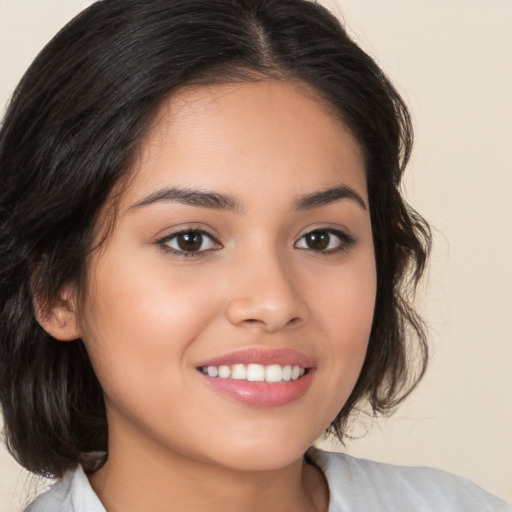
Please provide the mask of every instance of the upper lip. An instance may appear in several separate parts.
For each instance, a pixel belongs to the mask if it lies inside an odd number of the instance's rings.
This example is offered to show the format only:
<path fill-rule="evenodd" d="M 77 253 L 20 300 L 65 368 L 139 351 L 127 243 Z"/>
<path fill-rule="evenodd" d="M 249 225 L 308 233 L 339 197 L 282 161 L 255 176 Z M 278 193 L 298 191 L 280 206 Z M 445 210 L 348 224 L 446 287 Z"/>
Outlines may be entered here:
<path fill-rule="evenodd" d="M 253 363 L 267 366 L 272 364 L 298 366 L 305 368 L 312 368 L 316 366 L 315 361 L 310 357 L 305 354 L 294 349 L 287 348 L 265 349 L 258 347 L 239 350 L 229 353 L 204 361 L 197 365 L 198 368 L 212 366 L 219 366 L 223 365 L 230 366 L 236 364 L 249 364 Z"/>

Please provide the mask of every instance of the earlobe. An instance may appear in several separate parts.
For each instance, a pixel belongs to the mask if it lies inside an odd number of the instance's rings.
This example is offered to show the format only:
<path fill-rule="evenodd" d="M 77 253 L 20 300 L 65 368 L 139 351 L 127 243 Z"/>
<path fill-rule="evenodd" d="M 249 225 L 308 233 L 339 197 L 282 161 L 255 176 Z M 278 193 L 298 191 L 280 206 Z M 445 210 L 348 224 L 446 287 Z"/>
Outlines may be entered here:
<path fill-rule="evenodd" d="M 74 284 L 64 284 L 58 295 L 51 303 L 38 299 L 36 294 L 34 297 L 34 305 L 36 318 L 41 327 L 49 334 L 56 339 L 62 341 L 71 341 L 80 337 L 80 333 L 77 310 L 76 292 Z"/>

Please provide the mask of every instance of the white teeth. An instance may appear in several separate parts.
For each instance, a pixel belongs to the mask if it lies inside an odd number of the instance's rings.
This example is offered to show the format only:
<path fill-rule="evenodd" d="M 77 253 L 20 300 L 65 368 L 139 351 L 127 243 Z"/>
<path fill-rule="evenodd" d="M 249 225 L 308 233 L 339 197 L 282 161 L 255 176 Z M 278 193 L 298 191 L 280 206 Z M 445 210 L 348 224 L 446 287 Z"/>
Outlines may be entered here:
<path fill-rule="evenodd" d="M 279 382 L 283 380 L 283 370 L 281 366 L 279 365 L 270 365 L 272 366 L 267 366 L 265 372 L 265 380 L 268 382 Z"/>
<path fill-rule="evenodd" d="M 242 380 L 246 380 L 247 376 L 247 372 L 245 366 L 242 364 L 236 364 L 232 366 L 231 373 L 231 378 L 234 379 Z"/>
<path fill-rule="evenodd" d="M 247 367 L 247 380 L 250 381 L 264 381 L 265 379 L 265 368 L 263 365 L 257 364 L 249 364 Z"/>
<path fill-rule="evenodd" d="M 306 369 L 299 366 L 285 365 L 283 366 L 275 364 L 266 366 L 256 363 L 247 365 L 241 364 L 235 364 L 231 366 L 223 365 L 217 366 L 209 366 L 200 369 L 210 377 L 218 377 L 224 379 L 246 380 L 252 382 L 267 382 L 271 383 L 282 382 L 287 382 L 292 380 L 296 380 L 301 377 L 306 373 Z"/>
<path fill-rule="evenodd" d="M 301 372 L 301 368 L 297 366 L 292 367 L 291 378 L 292 380 L 296 380 L 299 377 Z"/>
<path fill-rule="evenodd" d="M 218 369 L 218 376 L 221 378 L 229 378 L 231 375 L 231 370 L 229 366 L 219 366 Z"/>
<path fill-rule="evenodd" d="M 291 365 L 287 365 L 283 367 L 282 378 L 283 381 L 290 381 L 292 377 L 292 367 Z"/>
<path fill-rule="evenodd" d="M 207 368 L 207 372 L 209 376 L 213 377 L 217 377 L 218 375 L 218 368 L 214 366 L 210 366 Z"/>

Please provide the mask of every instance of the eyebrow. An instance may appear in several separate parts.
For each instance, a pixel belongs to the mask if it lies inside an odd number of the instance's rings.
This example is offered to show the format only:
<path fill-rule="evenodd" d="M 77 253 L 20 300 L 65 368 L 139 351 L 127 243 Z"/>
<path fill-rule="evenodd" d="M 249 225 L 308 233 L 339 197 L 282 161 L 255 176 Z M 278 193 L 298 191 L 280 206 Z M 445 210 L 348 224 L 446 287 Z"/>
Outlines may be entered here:
<path fill-rule="evenodd" d="M 352 188 L 344 185 L 333 187 L 322 191 L 309 194 L 297 199 L 294 203 L 293 209 L 298 210 L 306 210 L 330 204 L 343 199 L 350 199 L 355 201 L 362 209 L 367 210 L 366 204 L 360 195 L 354 190 Z"/>
<path fill-rule="evenodd" d="M 225 210 L 237 213 L 243 212 L 243 207 L 242 203 L 232 196 L 215 192 L 209 192 L 188 188 L 171 187 L 159 190 L 151 194 L 132 205 L 129 209 L 139 208 L 160 202 L 174 202 L 192 206 L 217 210 Z M 355 201 L 362 209 L 367 210 L 366 204 L 360 195 L 350 187 L 344 185 L 340 185 L 322 191 L 316 192 L 297 198 L 293 204 L 293 210 L 306 210 L 330 204 L 345 199 L 350 199 Z"/>
<path fill-rule="evenodd" d="M 225 210 L 237 212 L 242 212 L 242 204 L 234 198 L 228 195 L 212 192 L 206 192 L 194 189 L 173 187 L 162 189 L 153 193 L 131 206 L 130 209 L 142 207 L 159 202 L 175 202 L 187 205 L 217 210 Z"/>

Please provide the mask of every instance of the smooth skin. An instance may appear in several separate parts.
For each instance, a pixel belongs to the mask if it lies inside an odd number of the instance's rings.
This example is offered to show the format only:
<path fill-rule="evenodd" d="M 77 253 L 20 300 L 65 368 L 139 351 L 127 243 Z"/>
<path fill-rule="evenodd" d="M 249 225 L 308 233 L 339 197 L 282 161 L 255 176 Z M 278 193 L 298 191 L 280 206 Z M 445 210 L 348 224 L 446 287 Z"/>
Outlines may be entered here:
<path fill-rule="evenodd" d="M 327 511 L 329 490 L 321 472 L 304 461 L 303 454 L 339 412 L 353 388 L 364 361 L 373 315 L 376 290 L 376 273 L 363 152 L 349 130 L 305 84 L 266 80 L 246 83 L 193 87 L 180 90 L 163 105 L 144 141 L 118 205 L 118 214 L 111 237 L 91 258 L 84 305 L 78 317 L 73 286 L 64 288 L 52 319 L 44 326 L 61 340 L 82 337 L 105 395 L 109 433 L 109 457 L 104 467 L 89 478 L 108 512 L 228 511 Z M 315 360 L 313 379 L 304 396 L 277 407 L 258 407 L 242 403 L 211 388 L 197 369 L 201 362 L 245 349 L 292 348 Z"/>

